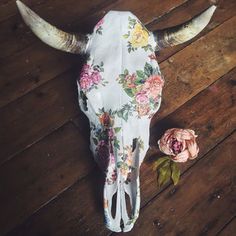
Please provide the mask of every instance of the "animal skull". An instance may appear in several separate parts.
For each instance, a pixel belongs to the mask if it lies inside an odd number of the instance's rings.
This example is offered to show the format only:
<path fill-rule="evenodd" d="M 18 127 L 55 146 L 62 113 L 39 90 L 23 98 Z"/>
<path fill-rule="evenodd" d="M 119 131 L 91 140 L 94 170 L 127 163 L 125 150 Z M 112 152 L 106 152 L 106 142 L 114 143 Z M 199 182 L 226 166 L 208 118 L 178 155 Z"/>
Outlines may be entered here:
<path fill-rule="evenodd" d="M 183 25 L 155 32 L 149 32 L 136 16 L 129 12 L 110 11 L 96 25 L 91 35 L 78 35 L 66 33 L 56 28 L 43 20 L 22 3 L 17 1 L 18 7 L 26 23 L 39 38 L 51 46 L 72 53 L 88 54 L 88 60 L 83 67 L 78 84 L 79 105 L 81 109 L 87 116 L 90 122 L 91 131 L 90 140 L 90 147 L 99 166 L 105 173 L 106 177 L 104 188 L 104 210 L 106 226 L 112 231 L 117 232 L 122 231 L 126 232 L 131 230 L 139 214 L 140 203 L 139 170 L 149 146 L 149 128 L 151 119 L 160 107 L 162 90 L 164 84 L 154 52 L 164 47 L 180 44 L 194 37 L 207 25 L 216 7 L 212 6 L 200 15 Z M 114 218 L 112 214 L 112 198 L 116 194 L 116 212 Z M 128 213 L 126 200 L 130 200 L 131 211 Z"/>

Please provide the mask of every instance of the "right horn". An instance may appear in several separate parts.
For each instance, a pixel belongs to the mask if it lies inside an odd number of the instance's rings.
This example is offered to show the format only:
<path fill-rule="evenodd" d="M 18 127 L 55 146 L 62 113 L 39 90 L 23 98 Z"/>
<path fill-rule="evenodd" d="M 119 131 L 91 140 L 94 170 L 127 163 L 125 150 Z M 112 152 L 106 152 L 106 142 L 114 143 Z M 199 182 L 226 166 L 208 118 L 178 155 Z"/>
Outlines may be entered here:
<path fill-rule="evenodd" d="M 180 25 L 165 29 L 161 30 L 158 30 L 154 32 L 154 36 L 157 44 L 156 48 L 156 52 L 163 48 L 169 47 L 184 43 L 185 42 L 192 39 L 204 29 L 210 21 L 211 18 L 213 14 L 216 9 L 216 5 L 213 5 L 199 15 L 195 17 L 187 22 Z"/>

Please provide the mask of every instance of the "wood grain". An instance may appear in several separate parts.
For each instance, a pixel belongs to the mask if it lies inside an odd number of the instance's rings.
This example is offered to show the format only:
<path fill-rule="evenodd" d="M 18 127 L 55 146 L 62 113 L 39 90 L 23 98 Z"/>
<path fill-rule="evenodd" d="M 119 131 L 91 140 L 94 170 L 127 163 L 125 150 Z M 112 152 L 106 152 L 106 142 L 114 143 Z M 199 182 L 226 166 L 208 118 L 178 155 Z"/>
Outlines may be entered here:
<path fill-rule="evenodd" d="M 41 47 L 38 43 L 35 47 L 31 47 L 27 48 L 24 52 L 20 52 L 15 55 L 14 58 L 6 58 L 2 64 L 1 62 L 0 87 L 0 108 L 8 104 L 18 98 L 24 95 L 30 91 L 36 88 L 66 71 L 69 68 L 74 67 L 74 69 L 77 64 L 79 70 L 78 64 L 82 64 L 82 58 L 80 58 L 66 54 L 57 51 L 51 48 Z"/>
<path fill-rule="evenodd" d="M 92 173 L 87 178 L 71 187 L 70 191 L 59 196 L 56 201 L 50 204 L 45 208 L 39 211 L 36 215 L 32 217 L 9 235 L 37 235 L 38 232 L 50 233 L 53 235 L 77 235 L 93 235 L 107 235 L 108 232 L 104 229 L 103 220 L 102 204 L 101 195 L 92 193 L 93 190 L 97 191 L 100 181 L 96 179 L 99 172 Z M 180 126 L 184 125 L 186 127 L 196 129 L 199 136 L 199 141 L 201 150 L 199 158 L 205 155 L 211 149 L 229 135 L 235 127 L 235 121 L 233 121 L 233 115 L 235 112 L 235 98 L 232 97 L 233 93 L 232 83 L 236 78 L 236 69 L 228 75 L 221 79 L 206 90 L 198 95 L 188 103 L 182 107 L 167 119 L 167 125 L 163 126 L 162 122 L 157 127 L 165 129 L 169 125 Z M 142 207 L 160 191 L 157 188 L 155 174 L 152 170 L 152 164 L 156 156 L 146 159 L 141 168 L 141 203 Z M 160 134 L 155 127 L 152 133 L 152 139 L 156 139 L 157 134 L 156 131 Z M 195 163 L 191 162 L 182 168 L 182 172 Z M 58 219 L 60 215 L 60 221 L 55 223 L 53 219 Z M 212 120 L 212 129 L 207 122 Z M 76 207 L 79 201 L 81 201 L 80 207 Z M 63 221 L 68 223 L 63 224 L 63 228 L 60 226 Z M 217 117 L 214 119 L 211 117 Z M 90 206 L 88 210 L 89 203 Z"/>
<path fill-rule="evenodd" d="M 59 194 L 67 189 L 71 185 L 85 176 L 90 171 L 94 168 L 95 163 L 89 149 L 89 140 L 85 140 L 80 132 L 72 123 L 68 123 L 39 142 L 15 157 L 12 161 L 8 162 L 0 168 L 0 207 L 2 212 L 5 212 L 4 217 L 0 218 L 0 235 L 2 235 L 21 223 L 34 212 Z"/>
<path fill-rule="evenodd" d="M 74 16 L 77 14 L 77 16 L 91 14 L 91 12 L 97 9 L 97 7 L 101 7 L 101 5 L 105 5 L 110 4 L 116 0 L 110 0 L 106 1 L 102 0 L 86 1 L 67 0 L 66 5 L 64 1 L 60 0 L 42 0 L 38 1 L 34 0 L 23 0 L 24 3 L 31 8 L 35 9 L 34 10 L 43 14 L 47 14 L 44 12 L 48 12 L 48 16 L 51 17 L 66 18 L 70 21 L 72 19 L 68 19 L 71 15 Z M 9 18 L 11 17 L 19 14 L 16 4 L 15 0 L 4 0 L 6 1 L 1 1 L 0 6 L 0 22 L 5 21 Z M 52 15 L 54 14 L 57 16 L 49 16 Z"/>
<path fill-rule="evenodd" d="M 6 235 L 23 235 L 25 236 L 30 235 L 38 236 L 43 235 L 59 235 L 57 236 L 68 235 L 74 236 L 81 235 L 106 235 L 110 232 L 105 229 L 103 222 L 102 195 L 101 197 L 102 191 L 100 187 L 102 184 L 102 179 L 100 171 L 96 170 L 85 179 L 83 179 L 58 197 L 50 204 L 49 204 L 29 219 L 26 223 Z"/>
<path fill-rule="evenodd" d="M 77 94 L 75 81 L 71 79 L 76 75 L 73 71 L 68 71 L 46 84 L 34 90 L 30 93 L 5 107 L 1 109 L 0 124 L 1 139 L 0 144 L 1 152 L 0 163 L 2 163 L 9 159 L 14 155 L 33 143 L 50 133 L 67 122 L 72 117 L 78 114 L 79 110 L 77 102 Z"/>
<path fill-rule="evenodd" d="M 224 229 L 220 231 L 220 233 L 216 235 L 223 236 L 231 236 L 235 234 L 236 224 L 236 217 L 235 217 L 225 226 L 227 227 L 224 227 Z"/>

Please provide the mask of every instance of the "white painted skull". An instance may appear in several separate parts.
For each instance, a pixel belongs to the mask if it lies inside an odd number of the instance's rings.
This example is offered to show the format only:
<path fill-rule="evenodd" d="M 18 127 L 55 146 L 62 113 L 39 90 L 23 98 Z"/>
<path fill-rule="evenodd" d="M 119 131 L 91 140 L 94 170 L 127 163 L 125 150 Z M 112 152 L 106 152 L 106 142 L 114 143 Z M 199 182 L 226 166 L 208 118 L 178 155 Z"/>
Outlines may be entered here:
<path fill-rule="evenodd" d="M 96 25 L 92 34 L 85 36 L 66 33 L 50 25 L 19 1 L 16 2 L 25 21 L 37 36 L 52 47 L 74 53 L 84 53 L 88 55 L 88 61 L 83 67 L 78 83 L 79 104 L 81 109 L 87 116 L 90 122 L 91 132 L 90 141 L 95 160 L 106 175 L 104 187 L 104 210 L 106 226 L 112 231 L 118 232 L 122 231 L 126 232 L 131 230 L 139 214 L 140 205 L 139 170 L 142 162 L 149 147 L 149 132 L 150 120 L 160 107 L 162 90 L 164 84 L 154 52 L 164 47 L 180 44 L 192 38 L 202 30 L 208 23 L 215 9 L 214 5 L 200 15 L 187 23 L 173 28 L 154 32 L 149 32 L 136 16 L 129 12 L 110 11 Z M 114 202 L 116 212 L 112 215 L 112 202 Z M 131 210 L 127 210 L 127 203 L 131 206 Z M 116 195 L 116 202 L 112 201 L 114 195 Z"/>
<path fill-rule="evenodd" d="M 161 93 L 164 82 L 159 69 L 154 53 L 156 45 L 153 34 L 149 32 L 133 14 L 129 12 L 123 12 L 111 11 L 95 26 L 93 34 L 90 37 L 87 50 L 89 57 L 88 61 L 84 66 L 78 83 L 80 107 L 90 120 L 91 134 L 91 149 L 98 164 L 106 174 L 106 180 L 104 188 L 104 208 L 107 227 L 111 230 L 117 232 L 121 231 L 120 223 L 122 218 L 124 231 L 129 231 L 137 218 L 140 206 L 139 169 L 149 146 L 149 127 L 151 118 L 159 108 L 161 100 Z M 129 218 L 126 208 L 125 193 L 127 193 L 131 201 L 132 212 Z M 117 194 L 116 207 L 116 214 L 113 219 L 111 212 L 112 204 L 112 198 L 115 193 Z"/>

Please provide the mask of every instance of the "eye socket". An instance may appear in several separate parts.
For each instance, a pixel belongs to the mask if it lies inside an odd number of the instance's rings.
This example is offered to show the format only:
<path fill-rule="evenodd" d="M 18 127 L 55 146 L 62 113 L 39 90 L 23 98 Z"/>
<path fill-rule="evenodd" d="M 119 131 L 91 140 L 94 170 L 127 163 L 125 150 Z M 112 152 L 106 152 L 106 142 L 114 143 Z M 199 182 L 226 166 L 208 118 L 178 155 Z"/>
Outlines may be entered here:
<path fill-rule="evenodd" d="M 125 192 L 125 196 L 126 206 L 127 213 L 129 218 L 131 218 L 133 214 L 132 208 L 130 195 Z"/>
<path fill-rule="evenodd" d="M 137 142 L 137 138 L 135 138 L 133 139 L 132 148 L 132 152 L 134 152 L 135 148 L 136 150 Z"/>
<path fill-rule="evenodd" d="M 114 219 L 116 215 L 116 211 L 117 201 L 117 191 L 112 197 L 112 203 L 111 210 L 111 214 L 113 218 Z"/>

